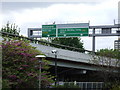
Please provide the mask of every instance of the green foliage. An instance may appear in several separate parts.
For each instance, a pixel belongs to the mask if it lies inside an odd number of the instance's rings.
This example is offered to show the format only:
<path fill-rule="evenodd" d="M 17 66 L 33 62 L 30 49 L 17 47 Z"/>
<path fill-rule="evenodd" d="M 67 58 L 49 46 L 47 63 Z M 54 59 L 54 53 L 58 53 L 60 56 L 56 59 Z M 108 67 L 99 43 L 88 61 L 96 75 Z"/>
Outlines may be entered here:
<path fill-rule="evenodd" d="M 97 55 L 108 57 L 113 58 L 120 59 L 120 51 L 116 49 L 115 50 L 113 49 L 99 49 L 101 50 L 97 51 Z"/>
<path fill-rule="evenodd" d="M 104 87 L 104 88 L 109 88 L 109 90 L 120 90 L 120 83 L 115 84 L 117 83 L 110 84 L 112 83 L 106 83 Z M 107 89 L 103 89 L 105 90 Z"/>
<path fill-rule="evenodd" d="M 109 90 L 120 90 L 120 85 L 113 85 L 112 89 Z"/>
<path fill-rule="evenodd" d="M 3 84 L 3 88 L 7 88 L 5 87 L 8 86 L 11 88 L 38 88 L 39 69 L 39 65 L 38 58 L 35 58 L 36 54 L 37 55 L 43 54 L 37 50 L 36 49 L 36 48 L 31 46 L 29 43 L 19 40 L 12 40 L 10 41 L 3 41 L 2 44 L 2 54 L 3 52 L 2 61 L 2 74 Z M 42 68 L 43 72 L 41 73 L 42 77 L 42 84 L 44 87 L 42 88 L 44 88 L 54 82 L 53 81 L 52 79 L 54 77 L 48 74 L 50 73 L 46 71 L 49 67 L 48 66 L 48 61 L 44 60 L 43 59 Z"/>
<path fill-rule="evenodd" d="M 12 34 L 19 35 L 20 31 L 20 27 L 19 29 L 18 26 L 14 24 L 10 24 L 9 22 L 5 25 L 7 26 L 5 26 L 0 30 L 3 32 L 11 33 Z"/>
<path fill-rule="evenodd" d="M 82 39 L 76 37 L 73 37 L 69 38 L 55 38 L 50 41 L 53 43 L 64 45 L 73 47 L 81 49 L 81 50 L 78 51 L 84 52 L 83 44 L 80 40 Z M 72 49 L 68 48 L 66 48 L 70 50 Z M 77 50 L 76 49 L 76 51 L 77 51 Z"/>
<path fill-rule="evenodd" d="M 120 57 L 120 51 L 116 49 L 115 50 L 113 49 L 102 49 L 98 51 L 97 50 L 96 55 L 93 55 L 93 59 L 92 61 L 91 59 L 92 63 L 104 66 L 105 65 L 109 66 L 113 66 L 113 64 L 116 68 L 116 66 L 120 66 L 120 59 L 119 61 Z"/>
<path fill-rule="evenodd" d="M 6 88 L 10 88 L 10 85 L 8 84 L 10 84 L 8 80 L 4 79 L 2 81 L 2 87 Z"/>
<path fill-rule="evenodd" d="M 93 58 L 92 62 L 95 64 L 99 65 L 101 70 L 101 72 L 98 72 L 98 74 L 102 79 L 103 77 L 103 81 L 105 82 L 105 88 L 110 88 L 115 84 L 116 84 L 120 83 L 120 51 L 116 49 L 117 50 L 109 49 L 102 49 L 98 51 L 97 52 L 96 54 L 98 55 L 94 55 Z M 117 71 L 119 72 L 114 72 Z M 115 90 L 117 89 L 112 89 Z"/>

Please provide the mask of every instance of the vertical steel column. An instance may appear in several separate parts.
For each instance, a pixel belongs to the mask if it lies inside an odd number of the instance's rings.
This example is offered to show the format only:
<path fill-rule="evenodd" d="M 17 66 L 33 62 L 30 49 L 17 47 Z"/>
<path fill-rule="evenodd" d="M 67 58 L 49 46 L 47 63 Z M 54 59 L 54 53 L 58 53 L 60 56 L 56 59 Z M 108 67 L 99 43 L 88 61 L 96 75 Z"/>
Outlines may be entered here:
<path fill-rule="evenodd" d="M 95 28 L 93 28 L 93 35 L 92 46 L 92 51 L 95 52 Z"/>

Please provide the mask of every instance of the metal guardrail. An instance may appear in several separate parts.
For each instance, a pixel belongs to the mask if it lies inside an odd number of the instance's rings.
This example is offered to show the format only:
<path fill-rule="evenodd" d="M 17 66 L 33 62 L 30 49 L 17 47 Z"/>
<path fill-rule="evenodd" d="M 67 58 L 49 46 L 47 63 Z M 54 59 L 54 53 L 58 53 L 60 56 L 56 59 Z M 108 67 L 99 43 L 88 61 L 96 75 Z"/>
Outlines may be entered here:
<path fill-rule="evenodd" d="M 68 86 L 71 85 L 77 85 L 80 89 L 81 90 L 103 90 L 104 86 L 104 82 L 61 82 L 57 83 L 60 85 L 64 85 L 67 84 Z"/>
<path fill-rule="evenodd" d="M 77 82 L 76 84 L 80 87 L 81 87 L 82 90 L 86 89 L 89 90 L 102 90 L 104 86 L 104 83 L 102 82 Z"/>
<path fill-rule="evenodd" d="M 20 40 L 27 40 L 33 43 L 40 44 L 44 44 L 42 45 L 48 46 L 60 48 L 69 50 L 73 51 L 82 52 L 86 52 L 93 53 L 93 51 L 85 50 L 78 48 L 73 47 L 64 45 L 53 43 L 48 42 L 34 39 L 26 37 L 13 34 L 5 32 L 1 32 L 0 30 L 0 32 L 2 35 L 3 36 L 7 36 L 12 38 L 13 37 L 18 38 Z"/>

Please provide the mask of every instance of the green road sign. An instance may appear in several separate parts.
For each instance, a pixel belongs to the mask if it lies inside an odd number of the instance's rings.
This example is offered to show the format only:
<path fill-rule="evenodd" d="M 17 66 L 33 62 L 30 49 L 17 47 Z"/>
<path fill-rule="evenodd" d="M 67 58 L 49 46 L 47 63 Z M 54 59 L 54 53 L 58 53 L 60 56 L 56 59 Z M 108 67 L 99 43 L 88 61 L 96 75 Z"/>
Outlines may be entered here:
<path fill-rule="evenodd" d="M 88 28 L 59 28 L 58 31 L 58 37 L 70 37 L 83 36 L 88 36 Z"/>
<path fill-rule="evenodd" d="M 55 24 L 53 25 L 42 25 L 42 37 L 56 37 L 56 25 Z"/>
<path fill-rule="evenodd" d="M 42 37 L 73 37 L 84 36 L 88 36 L 89 28 L 87 26 L 83 28 L 82 26 L 78 28 L 76 27 L 72 28 L 65 28 L 65 26 L 62 28 L 61 27 L 63 26 L 58 25 L 58 26 L 54 24 L 52 25 L 42 25 Z M 67 24 L 66 26 L 67 27 Z"/>

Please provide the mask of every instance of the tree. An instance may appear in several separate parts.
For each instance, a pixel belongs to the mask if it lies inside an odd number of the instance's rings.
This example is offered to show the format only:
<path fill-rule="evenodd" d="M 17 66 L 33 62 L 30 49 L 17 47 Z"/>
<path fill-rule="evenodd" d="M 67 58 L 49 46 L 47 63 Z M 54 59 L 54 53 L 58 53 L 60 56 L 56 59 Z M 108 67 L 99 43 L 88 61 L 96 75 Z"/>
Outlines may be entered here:
<path fill-rule="evenodd" d="M 112 85 L 113 84 L 118 84 L 119 83 L 120 85 L 120 51 L 116 49 L 117 50 L 109 49 L 102 49 L 98 51 L 97 50 L 96 55 L 93 55 L 93 59 L 90 61 L 94 64 L 96 64 L 100 66 L 101 71 L 99 72 L 98 73 L 99 76 L 103 78 L 104 82 L 108 85 L 109 82 L 109 86 L 106 87 L 110 88 Z"/>
<path fill-rule="evenodd" d="M 19 29 L 18 26 L 14 24 L 10 24 L 8 21 L 7 24 L 0 30 L 3 32 L 11 33 L 12 34 L 19 35 L 20 31 L 20 27 Z"/>
<path fill-rule="evenodd" d="M 2 44 L 2 74 L 3 84 L 3 88 L 7 88 L 5 87 L 12 88 L 38 88 L 38 83 L 39 69 L 39 65 L 38 58 L 35 58 L 36 55 L 42 54 L 41 52 L 37 50 L 28 43 L 20 40 L 12 40 L 10 41 L 3 41 Z M 54 82 L 53 81 L 52 79 L 53 77 L 45 70 L 48 70 L 48 61 L 44 60 L 43 59 L 42 68 L 44 70 L 41 75 L 42 75 L 42 88 L 44 88 L 48 85 L 49 85 Z"/>
<path fill-rule="evenodd" d="M 97 51 L 97 55 L 103 56 L 107 57 L 112 58 L 120 59 L 120 55 L 119 57 L 120 53 L 120 51 L 117 49 L 113 50 L 115 49 L 99 49 L 101 50 Z"/>
<path fill-rule="evenodd" d="M 84 49 L 83 44 L 80 40 L 82 39 L 75 37 L 72 37 L 68 38 L 55 38 L 50 41 L 53 43 L 55 43 L 64 45 L 72 47 L 79 48 L 80 50 L 78 51 L 84 52 Z M 66 48 L 70 50 L 72 49 L 68 48 Z M 77 50 L 76 49 L 76 51 L 77 51 Z"/>

